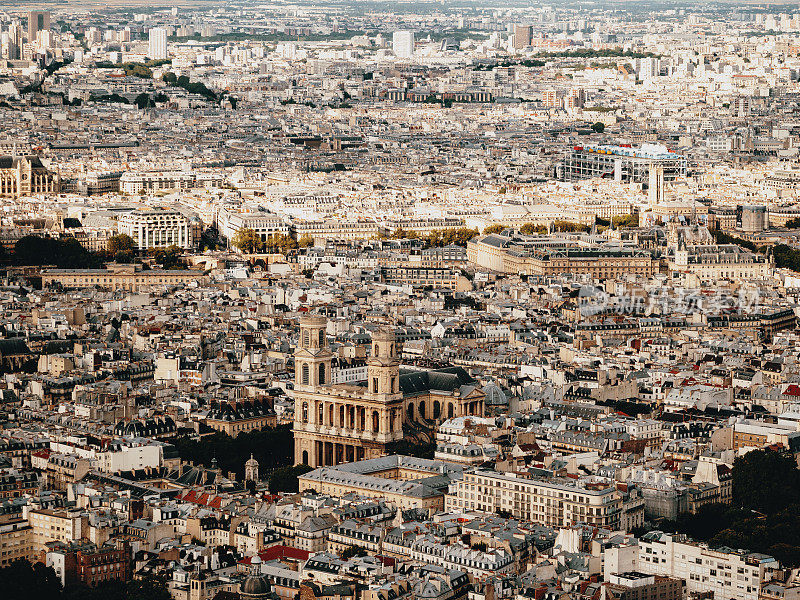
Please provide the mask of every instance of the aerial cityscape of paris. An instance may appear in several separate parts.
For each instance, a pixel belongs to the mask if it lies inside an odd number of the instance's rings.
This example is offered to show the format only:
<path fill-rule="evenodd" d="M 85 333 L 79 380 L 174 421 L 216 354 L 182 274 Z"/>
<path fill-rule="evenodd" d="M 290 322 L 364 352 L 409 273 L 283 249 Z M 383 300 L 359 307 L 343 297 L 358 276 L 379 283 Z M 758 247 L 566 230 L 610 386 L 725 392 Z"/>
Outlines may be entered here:
<path fill-rule="evenodd" d="M 0 13 L 0 600 L 800 600 L 800 2 L 640 0 L 494 0 L 226 0 L 4 0 Z"/>

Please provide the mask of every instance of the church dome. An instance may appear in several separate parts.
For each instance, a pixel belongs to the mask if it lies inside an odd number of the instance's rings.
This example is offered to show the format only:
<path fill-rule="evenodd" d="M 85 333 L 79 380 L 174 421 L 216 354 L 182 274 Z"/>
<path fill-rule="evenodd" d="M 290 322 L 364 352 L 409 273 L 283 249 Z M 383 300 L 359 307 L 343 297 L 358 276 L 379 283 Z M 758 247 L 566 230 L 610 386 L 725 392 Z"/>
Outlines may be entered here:
<path fill-rule="evenodd" d="M 488 383 L 483 389 L 485 396 L 485 403 L 490 406 L 499 405 L 504 405 L 508 404 L 508 400 L 507 396 L 500 386 L 495 383 Z"/>
<path fill-rule="evenodd" d="M 258 575 L 249 575 L 240 585 L 240 595 L 251 599 L 265 598 L 271 593 L 271 587 L 265 577 Z"/>

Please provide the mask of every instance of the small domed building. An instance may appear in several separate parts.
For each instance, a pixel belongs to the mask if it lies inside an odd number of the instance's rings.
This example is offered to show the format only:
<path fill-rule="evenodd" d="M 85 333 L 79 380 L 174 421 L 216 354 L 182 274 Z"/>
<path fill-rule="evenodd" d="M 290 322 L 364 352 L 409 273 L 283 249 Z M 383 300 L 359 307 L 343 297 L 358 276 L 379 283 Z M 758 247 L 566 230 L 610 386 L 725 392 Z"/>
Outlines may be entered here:
<path fill-rule="evenodd" d="M 259 465 L 258 461 L 254 459 L 252 452 L 250 457 L 245 464 L 245 481 L 258 481 L 259 477 Z"/>
<path fill-rule="evenodd" d="M 257 555 L 251 561 L 251 573 L 240 583 L 239 590 L 239 597 L 243 600 L 279 600 L 278 594 L 274 592 L 271 585 L 265 576 L 260 574 L 260 570 L 262 561 Z"/>

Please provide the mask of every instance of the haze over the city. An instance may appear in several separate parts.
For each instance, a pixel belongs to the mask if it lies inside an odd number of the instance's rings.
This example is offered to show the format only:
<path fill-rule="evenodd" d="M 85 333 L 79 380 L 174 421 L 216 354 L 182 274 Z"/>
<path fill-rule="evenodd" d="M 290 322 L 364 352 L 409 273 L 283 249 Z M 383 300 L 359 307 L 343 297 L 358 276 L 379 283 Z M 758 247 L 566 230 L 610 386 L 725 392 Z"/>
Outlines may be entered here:
<path fill-rule="evenodd" d="M 800 5 L 783 2 L 381 2 L 35 1 L 0 6 L 0 600 L 800 600 L 800 86 Z"/>

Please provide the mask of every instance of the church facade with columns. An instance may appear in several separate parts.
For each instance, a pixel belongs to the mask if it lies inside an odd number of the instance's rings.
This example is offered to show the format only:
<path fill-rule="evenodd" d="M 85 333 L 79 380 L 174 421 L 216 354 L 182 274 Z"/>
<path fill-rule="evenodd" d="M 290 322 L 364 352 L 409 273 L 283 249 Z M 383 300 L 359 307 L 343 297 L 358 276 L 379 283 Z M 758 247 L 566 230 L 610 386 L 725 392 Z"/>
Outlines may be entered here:
<path fill-rule="evenodd" d="M 310 315 L 300 319 L 299 340 L 295 351 L 294 420 L 295 463 L 313 467 L 332 466 L 386 455 L 393 444 L 402 440 L 408 434 L 426 434 L 431 437 L 437 423 L 445 419 L 458 416 L 483 416 L 484 394 L 474 379 L 462 368 L 418 371 L 401 370 L 398 345 L 394 333 L 386 328 L 372 334 L 371 354 L 367 362 L 367 381 L 356 384 L 333 384 L 332 369 L 333 354 L 326 339 L 327 320 L 324 316 Z"/>
<path fill-rule="evenodd" d="M 22 156 L 0 155 L 0 197 L 12 197 L 27 196 L 33 194 L 46 194 L 59 193 L 61 189 L 61 183 L 59 175 L 46 168 L 37 155 Z"/>

